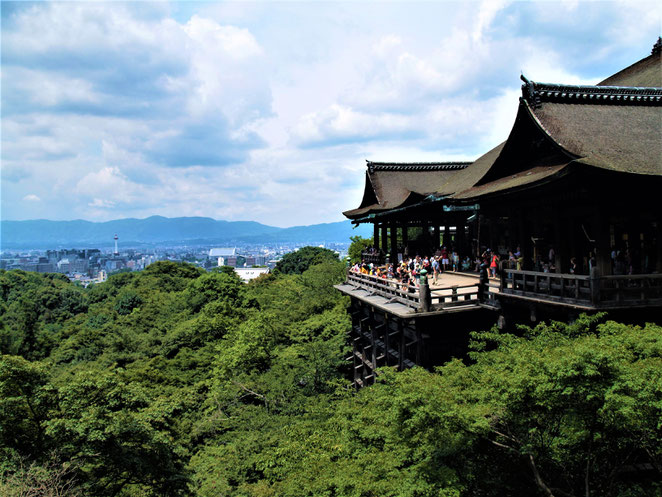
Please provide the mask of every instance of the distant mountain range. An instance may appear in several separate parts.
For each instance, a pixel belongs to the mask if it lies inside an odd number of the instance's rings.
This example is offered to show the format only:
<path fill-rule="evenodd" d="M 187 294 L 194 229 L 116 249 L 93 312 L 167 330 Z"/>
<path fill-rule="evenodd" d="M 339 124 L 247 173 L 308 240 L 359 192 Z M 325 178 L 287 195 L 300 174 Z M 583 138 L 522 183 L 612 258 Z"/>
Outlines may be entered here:
<path fill-rule="evenodd" d="M 366 237 L 372 234 L 371 226 L 362 225 L 353 230 L 350 221 L 283 228 L 274 227 L 250 221 L 231 222 L 202 217 L 167 218 L 160 216 L 154 216 L 144 219 L 122 219 L 105 222 L 93 222 L 81 220 L 65 221 L 36 220 L 18 221 L 0 221 L 0 245 L 2 249 L 14 249 L 72 247 L 103 247 L 112 246 L 114 234 L 118 235 L 121 246 L 148 246 L 174 244 L 207 245 L 214 244 L 265 243 L 301 243 L 314 244 L 340 242 L 348 242 L 350 236 L 359 235 Z"/>

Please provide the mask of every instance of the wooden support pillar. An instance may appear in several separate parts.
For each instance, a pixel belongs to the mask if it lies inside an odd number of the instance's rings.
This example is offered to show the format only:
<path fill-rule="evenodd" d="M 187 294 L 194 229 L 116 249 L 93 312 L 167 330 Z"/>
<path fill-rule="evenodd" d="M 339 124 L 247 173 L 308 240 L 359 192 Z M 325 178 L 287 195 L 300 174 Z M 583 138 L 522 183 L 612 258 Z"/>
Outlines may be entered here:
<path fill-rule="evenodd" d="M 354 380 L 355 384 L 358 379 L 360 379 L 360 370 L 362 365 L 358 359 L 357 355 L 359 354 L 359 343 L 360 339 L 357 332 L 357 326 L 359 326 L 358 322 L 353 322 L 352 329 L 352 359 L 354 376 Z"/>
<path fill-rule="evenodd" d="M 596 208 L 596 215 L 594 221 L 593 227 L 594 232 L 590 235 L 595 238 L 595 256 L 600 275 L 610 275 L 612 271 L 611 252 L 611 248 L 609 244 L 609 225 L 608 221 L 602 213 L 600 204 Z"/>
<path fill-rule="evenodd" d="M 377 248 L 380 246 L 380 240 L 379 227 L 378 223 L 374 223 L 373 244 L 374 247 Z"/>
<path fill-rule="evenodd" d="M 476 250 L 475 256 L 478 257 L 481 255 L 481 217 L 480 213 L 476 210 L 476 221 L 475 219 L 476 227 L 476 233 L 475 252 Z"/>
<path fill-rule="evenodd" d="M 403 253 L 403 257 L 408 245 L 408 226 L 406 222 L 402 225 L 402 235 Z"/>
<path fill-rule="evenodd" d="M 384 333 L 383 337 L 384 347 L 384 361 L 385 359 L 384 365 L 388 367 L 389 366 L 390 352 L 390 333 L 389 318 L 387 313 L 384 313 Z"/>
<path fill-rule="evenodd" d="M 398 370 L 402 371 L 404 368 L 405 344 L 405 331 L 403 323 L 401 319 L 398 320 L 399 337 L 398 352 L 399 352 L 398 363 Z"/>
<path fill-rule="evenodd" d="M 469 249 L 466 245 L 465 226 L 465 222 L 464 217 L 460 217 L 457 221 L 456 226 L 456 249 L 460 255 L 462 257 L 469 253 Z"/>
<path fill-rule="evenodd" d="M 416 357 L 415 364 L 421 366 L 423 365 L 423 343 L 422 334 L 419 328 L 416 326 Z"/>
<path fill-rule="evenodd" d="M 594 305 L 598 305 L 600 301 L 600 270 L 596 267 L 592 267 L 590 274 L 590 283 L 591 303 Z"/>
<path fill-rule="evenodd" d="M 390 243 L 391 247 L 390 248 L 390 262 L 395 264 L 398 262 L 397 259 L 398 250 L 397 247 L 397 225 L 394 221 L 390 225 L 390 237 L 391 235 Z"/>
<path fill-rule="evenodd" d="M 440 231 L 440 227 L 437 220 L 437 222 L 434 226 L 433 230 L 433 249 L 435 250 L 441 245 L 440 236 L 441 236 Z"/>
<path fill-rule="evenodd" d="M 371 373 L 374 374 L 377 367 L 377 343 L 376 336 L 377 332 L 376 327 L 376 323 L 374 315 L 374 309 L 371 308 L 369 312 L 370 312 L 370 319 L 369 323 L 371 340 L 371 365 L 372 363 Z"/>
<path fill-rule="evenodd" d="M 388 238 L 387 233 L 388 225 L 384 222 L 381 226 L 381 249 L 383 253 L 387 253 L 388 251 Z"/>
<path fill-rule="evenodd" d="M 555 260 L 549 263 L 554 263 L 557 273 L 562 273 L 564 268 L 563 257 L 566 251 L 561 234 L 561 223 L 559 207 L 554 209 L 553 217 L 554 241 L 552 246 L 555 254 Z"/>
<path fill-rule="evenodd" d="M 522 243 L 526 236 L 526 234 L 524 231 L 524 222 L 523 213 L 521 209 L 517 209 L 516 228 L 517 228 L 515 240 L 513 250 L 516 250 L 517 246 L 521 247 Z"/>

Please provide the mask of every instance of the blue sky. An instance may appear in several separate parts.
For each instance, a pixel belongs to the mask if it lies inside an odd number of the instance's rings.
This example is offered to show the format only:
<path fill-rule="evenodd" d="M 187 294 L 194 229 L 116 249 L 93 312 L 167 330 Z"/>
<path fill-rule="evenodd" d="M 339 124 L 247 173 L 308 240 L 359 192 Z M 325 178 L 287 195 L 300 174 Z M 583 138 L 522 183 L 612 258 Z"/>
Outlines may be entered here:
<path fill-rule="evenodd" d="M 662 8 L 655 2 L 261 2 L 14 2 L 2 2 L 2 207 L 1 219 L 82 219 L 101 221 L 126 217 L 169 216 L 204 216 L 228 220 L 254 220 L 280 227 L 342 220 L 341 211 L 358 206 L 363 190 L 365 160 L 399 161 L 472 160 L 506 138 L 516 114 L 521 72 L 534 81 L 593 84 L 647 55 L 662 30 Z"/>

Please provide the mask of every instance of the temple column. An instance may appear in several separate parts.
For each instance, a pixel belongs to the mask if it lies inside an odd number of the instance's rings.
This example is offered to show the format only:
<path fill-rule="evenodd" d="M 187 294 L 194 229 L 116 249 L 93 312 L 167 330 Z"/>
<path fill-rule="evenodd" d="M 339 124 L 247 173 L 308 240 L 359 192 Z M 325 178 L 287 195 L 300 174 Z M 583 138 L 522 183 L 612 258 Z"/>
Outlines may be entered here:
<path fill-rule="evenodd" d="M 440 239 L 440 227 L 437 220 L 437 222 L 434 226 L 433 231 L 433 249 L 437 249 L 441 244 Z"/>
<path fill-rule="evenodd" d="M 602 206 L 597 206 L 593 224 L 594 228 L 592 235 L 595 239 L 595 254 L 597 265 L 601 275 L 608 275 L 612 274 L 611 249 L 609 245 L 609 223 L 602 214 L 601 211 Z"/>
<path fill-rule="evenodd" d="M 380 239 L 379 228 L 378 223 L 374 223 L 373 228 L 374 226 L 373 239 L 373 246 L 377 249 L 380 245 Z"/>
<path fill-rule="evenodd" d="M 469 251 L 466 246 L 465 233 L 465 221 L 463 216 L 460 216 L 456 222 L 456 249 L 461 256 L 465 256 Z"/>
<path fill-rule="evenodd" d="M 388 238 L 387 233 L 388 225 L 384 222 L 381 226 L 381 250 L 385 255 L 388 251 Z"/>
<path fill-rule="evenodd" d="M 397 253 L 398 255 L 397 246 L 397 226 L 396 222 L 391 222 L 390 227 L 391 237 L 390 262 L 397 263 Z"/>
<path fill-rule="evenodd" d="M 656 233 L 656 254 L 655 267 L 655 271 L 659 273 L 662 272 L 662 222 L 657 220 L 655 229 Z"/>
<path fill-rule="evenodd" d="M 403 254 L 403 258 L 406 251 L 407 251 L 408 241 L 408 225 L 406 221 L 402 226 L 402 236 Z"/>
<path fill-rule="evenodd" d="M 554 241 L 553 246 L 555 253 L 555 260 L 549 263 L 554 263 L 557 273 L 562 273 L 565 266 L 563 258 L 567 252 L 564 241 L 562 240 L 561 231 L 560 206 L 557 206 L 554 210 L 554 218 L 553 222 L 554 232 Z"/>

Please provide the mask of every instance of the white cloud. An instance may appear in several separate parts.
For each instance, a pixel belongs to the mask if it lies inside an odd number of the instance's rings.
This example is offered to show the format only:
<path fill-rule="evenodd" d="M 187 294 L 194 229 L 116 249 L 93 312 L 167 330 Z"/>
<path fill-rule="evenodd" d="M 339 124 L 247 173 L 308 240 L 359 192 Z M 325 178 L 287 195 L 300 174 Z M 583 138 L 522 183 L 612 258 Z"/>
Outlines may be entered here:
<path fill-rule="evenodd" d="M 357 139 L 361 141 L 388 136 L 394 139 L 406 136 L 412 129 L 410 117 L 385 113 L 375 115 L 356 111 L 348 107 L 335 104 L 319 112 L 303 116 L 292 132 L 293 139 L 302 145 L 321 144 L 334 144 L 338 142 L 350 142 Z"/>
<path fill-rule="evenodd" d="M 74 192 L 81 197 L 89 197 L 94 199 L 92 202 L 95 206 L 122 203 L 130 203 L 139 199 L 144 193 L 142 187 L 132 182 L 122 173 L 118 167 L 105 167 L 98 171 L 88 173 L 75 185 Z"/>
<path fill-rule="evenodd" d="M 115 207 L 116 203 L 112 201 L 98 198 L 94 198 L 93 201 L 88 203 L 88 206 L 95 208 L 98 208 L 107 209 Z"/>
<path fill-rule="evenodd" d="M 33 194 L 29 194 L 24 197 L 23 198 L 24 201 L 33 202 L 40 202 L 41 200 L 37 195 Z"/>
<path fill-rule="evenodd" d="M 402 161 L 474 159 L 507 137 L 517 109 L 520 70 L 536 82 L 593 83 L 648 54 L 659 32 L 660 12 L 656 4 L 639 2 L 487 2 L 479 3 L 239 3 L 19 3 L 2 15 L 2 217 L 9 219 L 48 217 L 104 220 L 121 217 L 199 215 L 231 220 L 252 219 L 281 226 L 341 220 L 341 211 L 357 206 L 362 194 L 365 159 Z M 32 194 L 42 201 L 27 200 Z"/>

